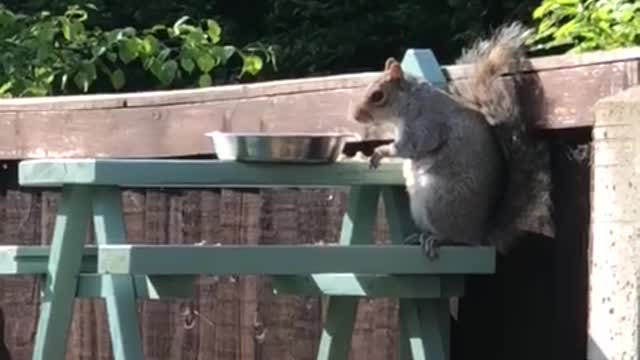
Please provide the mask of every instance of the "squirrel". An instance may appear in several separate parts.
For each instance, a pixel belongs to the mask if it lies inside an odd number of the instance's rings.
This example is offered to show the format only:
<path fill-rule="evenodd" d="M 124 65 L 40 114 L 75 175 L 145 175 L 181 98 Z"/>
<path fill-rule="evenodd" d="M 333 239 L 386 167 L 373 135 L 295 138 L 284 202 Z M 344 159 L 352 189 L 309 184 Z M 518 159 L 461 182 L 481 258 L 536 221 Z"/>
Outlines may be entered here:
<path fill-rule="evenodd" d="M 534 217 L 543 232 L 555 232 L 551 219 L 552 206 L 550 196 L 551 189 L 550 158 L 547 144 L 533 136 L 532 128 L 522 115 L 518 91 L 522 66 L 526 60 L 525 44 L 530 31 L 517 21 L 500 27 L 488 38 L 479 40 L 463 51 L 456 64 L 470 64 L 471 71 L 466 81 L 449 82 L 448 91 L 404 72 L 399 62 L 392 58 L 387 59 L 383 72 L 366 87 L 364 96 L 357 99 L 351 115 L 359 123 L 371 125 L 392 124 L 395 131 L 394 142 L 376 148 L 368 161 L 371 169 L 377 168 L 384 157 L 398 157 L 403 159 L 403 173 L 406 183 L 412 217 L 419 231 L 405 239 L 405 243 L 419 245 L 431 260 L 438 256 L 437 248 L 443 244 L 492 245 L 499 253 L 506 254 L 526 228 L 527 217 Z M 512 74 L 512 81 L 506 81 L 501 76 L 506 73 Z"/>

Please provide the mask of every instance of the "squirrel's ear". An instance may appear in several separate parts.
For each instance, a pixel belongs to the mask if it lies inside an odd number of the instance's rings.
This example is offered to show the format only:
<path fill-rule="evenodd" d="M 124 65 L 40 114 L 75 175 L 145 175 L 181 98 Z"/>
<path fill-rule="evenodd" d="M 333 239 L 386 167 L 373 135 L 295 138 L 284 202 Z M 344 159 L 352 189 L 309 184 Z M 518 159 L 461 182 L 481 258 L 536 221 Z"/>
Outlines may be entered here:
<path fill-rule="evenodd" d="M 394 80 L 399 80 L 404 78 L 404 74 L 402 69 L 400 63 L 396 62 L 392 63 L 391 63 L 386 71 L 388 72 L 391 79 Z"/>
<path fill-rule="evenodd" d="M 397 60 L 395 58 L 391 57 L 390 57 L 386 60 L 385 65 L 385 70 L 387 70 L 395 63 L 397 63 Z"/>

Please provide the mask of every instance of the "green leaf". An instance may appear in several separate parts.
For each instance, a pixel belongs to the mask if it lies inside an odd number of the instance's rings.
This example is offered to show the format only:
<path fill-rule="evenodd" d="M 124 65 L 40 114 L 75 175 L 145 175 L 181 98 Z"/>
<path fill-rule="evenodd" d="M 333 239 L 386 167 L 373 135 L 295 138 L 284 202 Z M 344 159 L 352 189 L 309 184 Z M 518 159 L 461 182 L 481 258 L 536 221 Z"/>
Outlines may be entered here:
<path fill-rule="evenodd" d="M 119 43 L 119 56 L 122 61 L 127 64 L 134 60 L 138 57 L 138 45 L 135 39 L 126 39 Z"/>
<path fill-rule="evenodd" d="M 226 63 L 231 56 L 236 52 L 236 48 L 233 46 L 224 46 L 223 48 L 224 52 L 224 56 L 223 61 Z"/>
<path fill-rule="evenodd" d="M 125 82 L 125 76 L 124 72 L 120 69 L 116 69 L 111 75 L 111 82 L 115 90 L 119 90 L 124 86 Z"/>
<path fill-rule="evenodd" d="M 151 58 L 148 63 L 148 67 L 153 75 L 157 78 L 160 79 L 162 70 L 162 65 L 164 64 L 156 59 L 152 58 Z"/>
<path fill-rule="evenodd" d="M 215 60 L 211 55 L 205 52 L 203 52 L 197 57 L 196 62 L 199 68 L 203 73 L 207 73 L 212 70 L 215 66 L 216 65 Z"/>
<path fill-rule="evenodd" d="M 48 92 L 46 88 L 40 87 L 36 83 L 35 85 L 27 87 L 24 92 L 25 95 L 30 96 L 35 96 L 37 97 L 44 96 L 48 95 Z"/>
<path fill-rule="evenodd" d="M 0 87 L 0 95 L 4 95 L 6 93 L 11 89 L 13 85 L 13 81 L 8 81 L 1 85 Z"/>
<path fill-rule="evenodd" d="M 164 25 L 160 24 L 159 25 L 155 25 L 149 29 L 148 28 L 147 32 L 154 33 L 160 31 L 165 30 L 168 28 Z"/>
<path fill-rule="evenodd" d="M 105 46 L 94 46 L 93 48 L 92 46 L 91 52 L 93 57 L 96 58 L 104 54 L 106 51 L 107 50 Z"/>
<path fill-rule="evenodd" d="M 160 46 L 158 40 L 155 36 L 151 35 L 146 35 L 142 41 L 142 49 L 143 53 L 149 55 L 157 52 Z"/>
<path fill-rule="evenodd" d="M 220 40 L 221 33 L 221 29 L 218 23 L 214 20 L 209 19 L 208 21 L 207 19 L 207 26 L 208 28 L 207 33 L 212 43 L 215 44 L 219 42 Z"/>
<path fill-rule="evenodd" d="M 105 37 L 107 41 L 108 45 L 112 45 L 114 42 L 119 41 L 122 37 L 122 33 L 119 29 L 115 29 L 108 32 L 107 32 Z"/>
<path fill-rule="evenodd" d="M 192 73 L 195 67 L 195 64 L 193 60 L 189 57 L 185 55 L 182 55 L 180 59 L 180 64 L 183 69 L 189 73 Z"/>
<path fill-rule="evenodd" d="M 61 78 L 60 90 L 63 91 L 65 90 L 68 80 L 68 74 L 63 74 Z"/>
<path fill-rule="evenodd" d="M 71 37 L 71 41 L 75 41 L 86 38 L 85 29 L 83 23 L 79 22 L 72 22 L 70 25 Z"/>
<path fill-rule="evenodd" d="M 177 62 L 173 60 L 169 60 L 162 65 L 159 72 L 157 76 L 160 81 L 165 85 L 170 84 L 174 79 L 176 75 L 177 69 L 178 71 L 178 66 Z"/>
<path fill-rule="evenodd" d="M 96 67 L 94 63 L 89 62 L 85 62 L 82 66 L 83 71 L 85 71 L 91 81 L 95 80 L 97 77 L 96 71 Z"/>
<path fill-rule="evenodd" d="M 249 55 L 244 57 L 243 61 L 243 65 L 241 73 L 244 74 L 244 73 L 248 73 L 252 75 L 255 75 L 262 69 L 263 63 L 262 59 L 260 57 L 253 55 Z"/>
<path fill-rule="evenodd" d="M 77 6 L 72 6 L 64 13 L 65 17 L 76 20 L 77 21 L 84 21 L 87 19 L 88 15 L 86 11 L 82 10 Z"/>
<path fill-rule="evenodd" d="M 198 85 L 201 87 L 207 87 L 211 86 L 212 83 L 212 79 L 210 75 L 208 74 L 203 74 L 199 77 L 198 81 Z"/>
<path fill-rule="evenodd" d="M 91 82 L 90 77 L 88 73 L 82 70 L 78 72 L 77 72 L 74 77 L 73 79 L 75 84 L 77 88 L 82 90 L 83 92 L 87 92 L 89 86 Z"/>
<path fill-rule="evenodd" d="M 577 5 L 579 2 L 579 0 L 555 0 L 558 4 L 563 5 Z"/>
<path fill-rule="evenodd" d="M 122 36 L 125 37 L 132 37 L 136 36 L 136 29 L 130 26 L 129 26 L 120 30 Z"/>
<path fill-rule="evenodd" d="M 558 29 L 557 28 L 556 35 L 558 37 L 564 37 L 569 36 L 569 34 L 575 30 L 577 22 L 575 19 L 572 20 L 566 23 Z"/>
<path fill-rule="evenodd" d="M 193 44 L 198 44 L 204 42 L 206 38 L 205 37 L 204 33 L 198 30 L 190 32 L 187 36 L 188 41 L 192 43 Z"/>
<path fill-rule="evenodd" d="M 164 49 L 158 53 L 157 58 L 160 62 L 164 62 L 169 56 L 171 52 L 171 49 L 167 48 Z"/>
<path fill-rule="evenodd" d="M 147 70 L 151 69 L 153 74 L 153 70 L 152 67 L 157 61 L 156 59 L 152 57 L 147 57 L 143 62 L 143 67 L 146 71 Z M 154 74 L 155 76 L 155 73 Z"/>
<path fill-rule="evenodd" d="M 118 54 L 117 54 L 114 52 L 110 51 L 106 53 L 106 55 L 107 59 L 112 62 L 116 62 L 118 58 Z"/>
<path fill-rule="evenodd" d="M 635 15 L 634 13 L 634 9 L 626 9 L 626 10 L 621 12 L 619 16 L 620 16 L 620 21 L 623 22 L 629 22 L 633 19 Z"/>
<path fill-rule="evenodd" d="M 174 34 L 179 34 L 181 26 L 189 19 L 189 16 L 183 16 L 177 20 L 174 24 L 173 27 L 173 31 L 176 33 Z"/>
<path fill-rule="evenodd" d="M 69 19 L 63 18 L 61 20 L 61 30 L 65 39 L 69 41 L 71 41 L 71 28 Z"/>

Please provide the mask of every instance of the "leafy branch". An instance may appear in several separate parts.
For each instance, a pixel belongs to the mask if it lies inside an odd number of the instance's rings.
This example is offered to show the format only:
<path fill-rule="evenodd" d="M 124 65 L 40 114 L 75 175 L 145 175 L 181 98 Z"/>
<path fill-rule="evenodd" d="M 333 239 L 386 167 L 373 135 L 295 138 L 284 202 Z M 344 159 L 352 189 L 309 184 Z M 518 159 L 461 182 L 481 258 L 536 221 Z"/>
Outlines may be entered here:
<path fill-rule="evenodd" d="M 640 2 L 631 0 L 545 0 L 533 11 L 532 18 L 538 22 L 536 34 L 531 39 L 531 44 L 535 46 L 534 49 L 550 49 L 560 47 L 566 47 L 571 52 L 581 52 L 595 50 L 605 50 L 633 46 L 640 44 Z"/>
<path fill-rule="evenodd" d="M 140 31 L 132 27 L 119 28 L 106 31 L 99 28 L 88 29 L 85 25 L 88 18 L 87 7 L 69 6 L 63 15 L 53 15 L 45 11 L 33 16 L 13 13 L 0 5 L 0 97 L 44 96 L 61 93 L 100 91 L 121 91 L 143 87 L 147 89 L 199 86 L 204 87 L 227 81 L 230 74 L 238 79 L 258 74 L 267 62 L 275 68 L 275 56 L 272 48 L 258 43 L 241 48 L 222 43 L 222 29 L 214 19 L 195 21 L 185 16 L 168 26 L 160 24 Z M 234 62 L 241 64 L 236 68 L 232 66 Z"/>

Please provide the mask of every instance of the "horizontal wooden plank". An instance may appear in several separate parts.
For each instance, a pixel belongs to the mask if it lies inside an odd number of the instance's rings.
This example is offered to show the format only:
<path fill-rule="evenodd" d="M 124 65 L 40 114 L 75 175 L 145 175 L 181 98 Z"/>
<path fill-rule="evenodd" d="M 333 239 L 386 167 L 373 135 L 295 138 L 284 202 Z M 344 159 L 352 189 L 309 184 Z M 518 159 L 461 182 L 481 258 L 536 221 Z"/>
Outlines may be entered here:
<path fill-rule="evenodd" d="M 50 250 L 50 246 L 42 245 L 0 245 L 0 257 L 2 257 L 2 261 L 5 261 L 7 257 L 24 259 L 31 258 L 41 258 L 49 256 Z M 97 254 L 97 247 L 94 245 L 87 245 L 84 249 L 84 257 L 95 257 Z"/>
<path fill-rule="evenodd" d="M 245 100 L 273 96 L 277 95 L 338 90 L 346 90 L 365 86 L 367 82 L 378 75 L 375 71 L 365 73 L 343 74 L 328 76 L 269 81 L 238 85 L 224 85 L 204 88 L 184 89 L 165 91 L 153 91 L 130 93 L 36 97 L 4 99 L 0 99 L 0 112 L 30 111 L 81 110 L 150 107 L 172 105 L 192 105 L 205 102 L 220 101 Z"/>
<path fill-rule="evenodd" d="M 529 62 L 522 66 L 523 71 L 529 73 L 537 73 L 589 66 L 600 65 L 618 62 L 636 62 L 640 60 L 640 47 L 625 48 L 610 50 L 593 51 L 584 53 L 555 55 L 535 57 L 531 57 Z M 443 67 L 443 71 L 449 80 L 455 80 L 467 78 L 472 70 L 472 67 L 468 65 L 451 65 Z"/>
<path fill-rule="evenodd" d="M 0 112 L 0 158 L 11 159 L 58 157 L 154 157 L 199 154 L 213 154 L 214 149 L 210 139 L 203 134 L 216 130 L 240 132 L 347 132 L 364 138 L 367 129 L 349 118 L 348 109 L 352 91 L 346 88 L 337 90 L 297 93 L 230 101 L 217 101 L 194 104 L 162 105 L 164 106 L 112 109 L 36 111 L 32 112 Z"/>
<path fill-rule="evenodd" d="M 28 246 L 2 245 L 0 249 L 0 275 L 39 275 L 43 277 L 48 271 L 48 263 L 50 251 L 50 246 Z M 188 298 L 194 296 L 193 284 L 194 278 L 190 276 L 149 276 L 137 275 L 135 279 L 136 293 L 139 298 L 152 300 L 174 298 Z M 97 267 L 97 250 L 95 246 L 87 246 L 85 249 L 77 292 L 77 297 L 88 298 L 102 298 L 107 294 L 103 283 L 104 275 L 95 274 Z"/>
<path fill-rule="evenodd" d="M 400 161 L 389 161 L 375 170 L 370 170 L 367 161 L 347 161 L 328 164 L 309 164 L 301 165 L 258 163 L 246 163 L 231 161 L 201 160 L 168 160 L 130 159 L 126 160 L 108 159 L 53 159 L 49 160 L 32 160 L 22 161 L 19 165 L 19 183 L 24 186 L 58 186 L 62 184 L 118 185 L 130 187 L 198 187 L 204 186 L 263 187 L 281 186 L 292 187 L 324 187 L 362 185 L 404 185 Z"/>
<path fill-rule="evenodd" d="M 0 275 L 19 275 L 42 274 L 46 274 L 48 270 L 47 265 L 50 248 L 47 246 L 24 246 L 4 245 L 0 247 Z M 97 266 L 97 252 L 95 247 L 86 247 L 81 267 L 81 272 L 88 273 L 95 273 Z"/>
<path fill-rule="evenodd" d="M 419 247 L 406 245 L 310 246 L 300 245 L 223 246 L 204 246 L 170 245 L 155 246 L 143 245 L 106 245 L 99 248 L 98 273 L 123 274 L 149 274 L 153 275 L 170 274 L 226 274 L 247 275 L 251 274 L 274 275 L 304 275 L 324 273 L 387 274 L 489 274 L 495 271 L 495 250 L 491 247 L 440 247 L 439 258 L 433 261 L 427 259 Z"/>
<path fill-rule="evenodd" d="M 425 275 L 421 276 L 411 275 L 399 275 L 394 276 L 382 275 L 327 274 L 314 274 L 309 276 L 274 276 L 271 284 L 276 295 L 329 296 L 352 296 L 375 297 L 387 297 L 391 295 L 400 298 L 446 298 L 454 296 L 460 296 L 464 294 L 464 276 L 446 275 L 441 276 Z"/>

